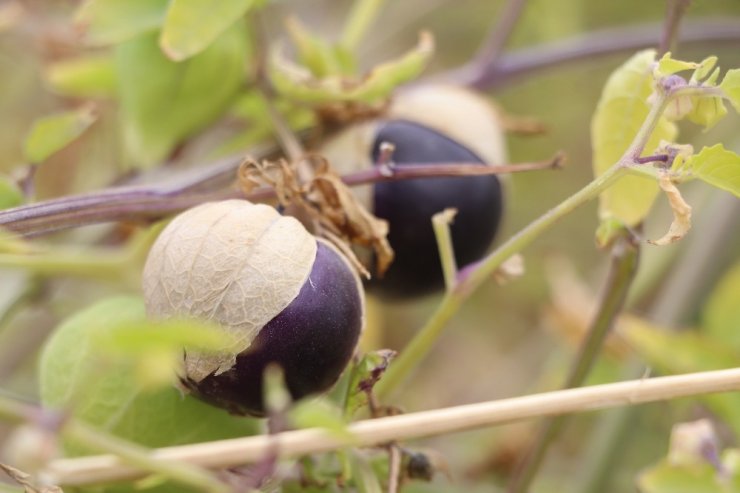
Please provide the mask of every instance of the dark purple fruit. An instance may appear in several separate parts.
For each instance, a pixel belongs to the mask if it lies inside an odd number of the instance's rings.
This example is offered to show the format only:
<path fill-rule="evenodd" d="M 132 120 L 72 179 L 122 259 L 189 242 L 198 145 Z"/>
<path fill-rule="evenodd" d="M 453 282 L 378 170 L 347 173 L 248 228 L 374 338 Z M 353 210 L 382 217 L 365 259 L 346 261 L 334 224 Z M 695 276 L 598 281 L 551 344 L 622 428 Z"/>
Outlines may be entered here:
<path fill-rule="evenodd" d="M 143 284 L 148 315 L 157 318 L 189 317 L 216 322 L 234 337 L 234 344 L 214 353 L 185 352 L 182 384 L 200 398 L 238 414 L 262 415 L 265 410 L 263 399 L 263 374 L 267 365 L 274 362 L 282 367 L 288 389 L 294 399 L 326 390 L 336 381 L 351 358 L 362 330 L 364 311 L 362 287 L 350 263 L 331 245 L 310 235 L 295 218 L 281 216 L 271 207 L 239 200 L 202 204 L 179 215 L 163 231 L 151 249 L 144 269 Z"/>
<path fill-rule="evenodd" d="M 386 298 L 404 299 L 429 293 L 443 288 L 443 276 L 431 220 L 433 215 L 448 208 L 459 209 L 450 230 L 459 268 L 479 260 L 490 246 L 501 221 L 503 205 L 502 187 L 497 176 L 437 178 L 392 181 L 353 189 L 356 195 L 375 215 L 389 222 L 389 242 L 397 257 L 383 278 L 376 277 L 368 284 L 374 293 Z M 394 98 L 382 119 L 358 123 L 340 132 L 323 145 L 321 151 L 338 172 L 346 174 L 369 168 L 378 162 L 380 143 L 387 142 L 395 146 L 390 161 L 400 164 L 466 163 L 495 166 L 507 161 L 502 126 L 497 112 L 487 99 L 466 89 L 448 85 L 430 84 L 417 86 L 400 92 Z"/>
<path fill-rule="evenodd" d="M 431 218 L 436 213 L 448 208 L 455 208 L 458 212 L 450 229 L 458 266 L 466 265 L 482 257 L 492 242 L 499 225 L 502 214 L 503 200 L 500 182 L 495 175 L 480 176 L 414 179 L 377 183 L 373 192 L 373 214 L 389 222 L 389 241 L 395 252 L 395 259 L 383 278 L 370 283 L 370 287 L 381 294 L 397 298 L 418 296 L 443 288 L 443 275 Z M 475 153 L 450 138 L 422 125 L 407 121 L 389 121 L 379 125 L 372 149 L 372 162 L 378 162 L 380 143 L 387 142 L 394 145 L 393 162 L 398 164 L 409 163 L 484 163 Z"/>
<path fill-rule="evenodd" d="M 355 277 L 337 251 L 319 242 L 316 259 L 309 277 L 294 300 L 281 312 L 261 329 L 249 348 L 237 356 L 235 366 L 223 373 L 209 376 L 197 383 L 183 378 L 183 384 L 199 398 L 237 414 L 259 415 L 264 413 L 262 374 L 269 363 L 276 363 L 283 369 L 287 387 L 293 399 L 324 391 L 332 386 L 348 363 L 356 347 L 362 326 L 362 302 L 357 289 Z"/>

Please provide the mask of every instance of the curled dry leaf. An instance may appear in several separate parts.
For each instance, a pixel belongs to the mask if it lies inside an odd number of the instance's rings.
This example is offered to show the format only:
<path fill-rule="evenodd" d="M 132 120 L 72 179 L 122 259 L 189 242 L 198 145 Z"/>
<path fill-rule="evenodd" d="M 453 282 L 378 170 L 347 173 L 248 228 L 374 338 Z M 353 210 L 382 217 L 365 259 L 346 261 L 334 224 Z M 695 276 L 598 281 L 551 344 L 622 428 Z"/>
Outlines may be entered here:
<path fill-rule="evenodd" d="M 393 251 L 387 239 L 389 223 L 374 216 L 360 203 L 325 159 L 319 156 L 310 156 L 307 161 L 312 165 L 313 175 L 309 182 L 304 184 L 300 183 L 294 164 L 282 160 L 275 162 L 259 162 L 249 159 L 242 163 L 238 175 L 241 188 L 247 194 L 259 185 L 266 185 L 274 188 L 279 202 L 284 206 L 298 206 L 317 222 L 321 229 L 319 233 L 337 245 L 351 260 L 362 274 L 369 277 L 368 273 L 355 257 L 348 245 L 358 245 L 372 248 L 375 254 L 377 272 L 381 277 L 393 261 Z"/>
<path fill-rule="evenodd" d="M 685 202 L 678 189 L 672 181 L 669 173 L 662 173 L 660 177 L 659 185 L 666 194 L 673 212 L 674 218 L 667 233 L 658 240 L 647 240 L 651 244 L 661 246 L 667 245 L 678 241 L 684 237 L 691 227 L 691 217 L 692 209 L 690 205 Z"/>

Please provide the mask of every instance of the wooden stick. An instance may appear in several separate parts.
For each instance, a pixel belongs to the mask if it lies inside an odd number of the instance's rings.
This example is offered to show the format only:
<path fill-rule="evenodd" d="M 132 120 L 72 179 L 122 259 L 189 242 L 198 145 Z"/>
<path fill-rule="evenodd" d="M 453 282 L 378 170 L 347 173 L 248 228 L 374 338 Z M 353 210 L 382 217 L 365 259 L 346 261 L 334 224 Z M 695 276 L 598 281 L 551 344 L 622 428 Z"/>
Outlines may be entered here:
<path fill-rule="evenodd" d="M 398 440 L 406 440 L 456 432 L 539 417 L 589 411 L 703 394 L 740 390 L 740 369 L 723 370 L 653 378 L 551 392 L 356 422 L 349 425 L 348 429 L 355 439 L 350 443 L 324 429 L 308 429 L 286 432 L 270 436 L 257 436 L 157 449 L 152 456 L 160 459 L 180 461 L 208 468 L 221 468 L 232 467 L 261 460 L 268 453 L 274 453 L 277 447 L 279 458 L 297 457 L 308 454 L 332 451 L 347 446 L 375 446 Z M 62 486 L 76 486 L 139 478 L 147 473 L 112 455 L 102 455 L 71 459 L 62 459 L 51 462 L 45 472 L 45 479 Z"/>

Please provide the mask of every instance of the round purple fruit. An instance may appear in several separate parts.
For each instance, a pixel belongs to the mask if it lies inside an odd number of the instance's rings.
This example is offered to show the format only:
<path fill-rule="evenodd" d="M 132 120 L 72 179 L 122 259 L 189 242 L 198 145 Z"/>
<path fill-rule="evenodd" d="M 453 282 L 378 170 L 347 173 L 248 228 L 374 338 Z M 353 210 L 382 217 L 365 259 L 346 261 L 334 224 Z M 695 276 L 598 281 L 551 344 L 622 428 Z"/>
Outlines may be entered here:
<path fill-rule="evenodd" d="M 490 246 L 501 222 L 504 200 L 501 183 L 495 175 L 425 178 L 384 182 L 356 189 L 360 199 L 377 217 L 387 220 L 389 225 L 389 242 L 395 253 L 394 261 L 383 277 L 374 276 L 367 288 L 386 298 L 400 299 L 422 295 L 442 288 L 444 283 L 440 259 L 431 220 L 433 215 L 448 208 L 457 209 L 451 232 L 457 265 L 462 267 L 481 258 Z M 398 96 L 382 119 L 358 124 L 342 132 L 329 141 L 322 150 L 331 164 L 342 173 L 349 173 L 377 165 L 381 158 L 380 146 L 385 143 L 392 145 L 391 164 L 465 163 L 494 166 L 506 161 L 503 133 L 497 114 L 488 101 L 466 90 L 454 87 L 433 85 L 410 89 Z"/>
<path fill-rule="evenodd" d="M 268 364 L 277 364 L 282 368 L 288 390 L 294 399 L 327 390 L 334 384 L 352 357 L 363 326 L 364 308 L 361 284 L 352 266 L 333 246 L 310 235 L 296 219 L 282 216 L 272 207 L 238 200 L 202 204 L 181 214 L 168 225 L 152 247 L 144 271 L 144 290 L 148 314 L 156 318 L 191 317 L 216 322 L 234 336 L 235 345 L 215 354 L 185 352 L 182 384 L 199 398 L 237 414 L 263 415 L 265 411 L 263 396 L 263 373 Z"/>

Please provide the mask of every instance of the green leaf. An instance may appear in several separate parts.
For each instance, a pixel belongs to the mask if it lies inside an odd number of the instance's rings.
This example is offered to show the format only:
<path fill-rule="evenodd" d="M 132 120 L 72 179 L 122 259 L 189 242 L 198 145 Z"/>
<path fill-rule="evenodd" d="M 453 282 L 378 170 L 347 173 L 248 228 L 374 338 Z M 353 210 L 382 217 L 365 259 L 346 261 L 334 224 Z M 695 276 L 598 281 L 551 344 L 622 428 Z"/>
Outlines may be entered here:
<path fill-rule="evenodd" d="M 740 353 L 729 345 L 694 331 L 671 331 L 653 326 L 639 319 L 631 317 L 623 319 L 619 332 L 649 364 L 665 374 L 680 374 L 731 368 L 736 367 L 740 357 Z M 702 396 L 698 399 L 726 422 L 736 434 L 740 434 L 740 415 L 736 412 L 740 407 L 740 393 L 725 393 Z"/>
<path fill-rule="evenodd" d="M 116 77 L 115 68 L 112 58 L 105 56 L 86 56 L 57 62 L 47 68 L 46 77 L 48 82 L 54 91 L 66 96 L 89 98 L 109 98 L 116 95 Z"/>
<path fill-rule="evenodd" d="M 138 165 L 149 166 L 163 160 L 180 141 L 194 134 L 221 116 L 236 95 L 244 79 L 244 69 L 248 50 L 244 26 L 236 25 L 218 38 L 208 49 L 196 56 L 179 63 L 167 59 L 162 53 L 157 44 L 156 34 L 147 35 L 118 46 L 116 52 L 116 63 L 124 131 L 128 151 Z"/>
<path fill-rule="evenodd" d="M 103 45 L 114 44 L 129 40 L 143 33 L 155 30 L 160 26 L 164 19 L 169 0 L 86 0 L 78 10 L 76 16 L 76 23 L 85 33 L 85 41 L 92 45 Z"/>
<path fill-rule="evenodd" d="M 366 76 L 359 78 L 332 76 L 321 78 L 314 77 L 310 70 L 287 59 L 281 50 L 277 49 L 272 53 L 269 73 L 272 84 L 281 95 L 291 100 L 318 105 L 339 102 L 360 102 L 368 104 L 377 104 L 386 99 L 397 86 L 418 76 L 425 67 L 433 52 L 434 44 L 430 33 L 422 33 L 417 47 L 397 59 L 376 66 Z"/>
<path fill-rule="evenodd" d="M 22 191 L 14 181 L 5 175 L 0 174 L 0 210 L 14 207 L 20 205 L 24 202 L 24 196 Z"/>
<path fill-rule="evenodd" d="M 322 38 L 311 33 L 294 17 L 288 19 L 286 25 L 292 40 L 298 51 L 298 57 L 302 65 L 309 69 L 314 77 L 320 78 L 335 75 L 348 75 L 354 72 L 355 68 L 354 58 L 339 46 L 332 46 Z"/>
<path fill-rule="evenodd" d="M 145 323 L 144 305 L 141 299 L 133 297 L 118 297 L 104 300 L 68 318 L 55 330 L 43 349 L 40 360 L 40 392 L 43 405 L 51 408 L 72 410 L 76 417 L 92 425 L 126 439 L 151 447 L 158 447 L 237 437 L 252 434 L 257 430 L 254 420 L 232 416 L 224 411 L 187 396 L 171 386 L 152 392 L 146 392 L 125 362 L 102 360 L 95 341 L 100 334 L 124 324 Z M 92 452 L 77 444 L 68 442 L 64 444 L 70 454 L 79 455 Z"/>
<path fill-rule="evenodd" d="M 137 355 L 148 350 L 167 350 L 171 349 L 180 350 L 184 347 L 194 350 L 207 351 L 217 351 L 232 346 L 235 341 L 232 335 L 218 326 L 196 320 L 173 320 L 161 321 L 137 320 L 116 325 L 98 336 L 96 340 L 100 350 L 119 355 Z"/>
<path fill-rule="evenodd" d="M 698 66 L 692 75 L 690 79 L 690 83 L 694 83 L 699 82 L 705 79 L 712 71 L 714 69 L 718 59 L 716 56 L 710 56 L 701 61 Z M 706 81 L 706 83 L 713 85 L 714 81 L 711 78 Z M 713 72 L 718 74 L 718 68 Z M 716 75 L 715 78 L 716 81 Z"/>
<path fill-rule="evenodd" d="M 396 352 L 388 349 L 384 349 L 367 353 L 353 366 L 344 408 L 345 416 L 351 417 L 361 408 L 368 404 L 368 395 L 372 390 L 374 386 L 382 377 L 392 360 L 396 356 Z"/>
<path fill-rule="evenodd" d="M 657 66 L 654 73 L 656 77 L 667 76 L 678 72 L 687 70 L 698 69 L 701 65 L 694 62 L 689 62 L 671 58 L 671 53 L 669 52 L 664 54 L 662 58 L 658 62 Z"/>
<path fill-rule="evenodd" d="M 87 105 L 78 109 L 43 117 L 36 120 L 24 143 L 24 150 L 25 158 L 30 162 L 35 164 L 43 161 L 69 144 L 81 135 L 98 118 L 93 106 Z"/>
<path fill-rule="evenodd" d="M 698 178 L 718 188 L 732 193 L 740 198 L 740 155 L 725 149 L 722 144 L 717 144 L 711 147 L 705 147 L 697 154 L 685 160 L 677 160 L 672 169 L 682 179 Z"/>
<path fill-rule="evenodd" d="M 696 124 L 704 126 L 706 131 L 711 128 L 727 114 L 727 110 L 721 97 L 717 96 L 694 96 L 690 98 L 693 108 L 687 113 L 686 118 Z"/>
<path fill-rule="evenodd" d="M 201 52 L 209 46 L 225 31 L 257 4 L 257 0 L 172 0 L 168 9 L 162 30 L 160 41 L 161 48 L 170 59 L 177 61 L 183 60 Z"/>
<path fill-rule="evenodd" d="M 653 89 L 652 67 L 655 57 L 655 50 L 646 50 L 636 54 L 612 74 L 606 84 L 592 121 L 591 130 L 592 134 L 594 175 L 599 176 L 618 161 L 631 143 L 648 114 L 650 108 L 647 101 Z M 601 194 L 599 212 L 601 219 L 615 218 L 628 226 L 634 226 L 641 222 L 649 211 L 660 189 L 654 179 L 629 175 Z M 677 134 L 677 127 L 665 117 L 661 117 L 645 148 L 646 154 L 654 151 L 662 140 L 673 141 Z"/>
<path fill-rule="evenodd" d="M 670 464 L 666 459 L 657 465 L 645 471 L 638 476 L 638 484 L 641 493 L 718 493 L 725 491 L 722 487 L 720 479 L 714 468 L 709 464 L 691 466 L 678 466 Z"/>
<path fill-rule="evenodd" d="M 737 112 L 740 112 L 740 69 L 733 69 L 727 71 L 723 80 L 719 86 L 727 96 Z"/>
<path fill-rule="evenodd" d="M 714 289 L 704 306 L 702 317 L 702 329 L 714 339 L 740 351 L 740 263 L 737 263 L 720 281 Z"/>
<path fill-rule="evenodd" d="M 328 431 L 339 438 L 351 443 L 354 437 L 347 429 L 347 424 L 343 419 L 341 411 L 336 407 L 332 405 L 325 399 L 315 399 L 305 400 L 296 405 L 289 413 L 290 420 L 297 428 L 320 428 Z"/>

